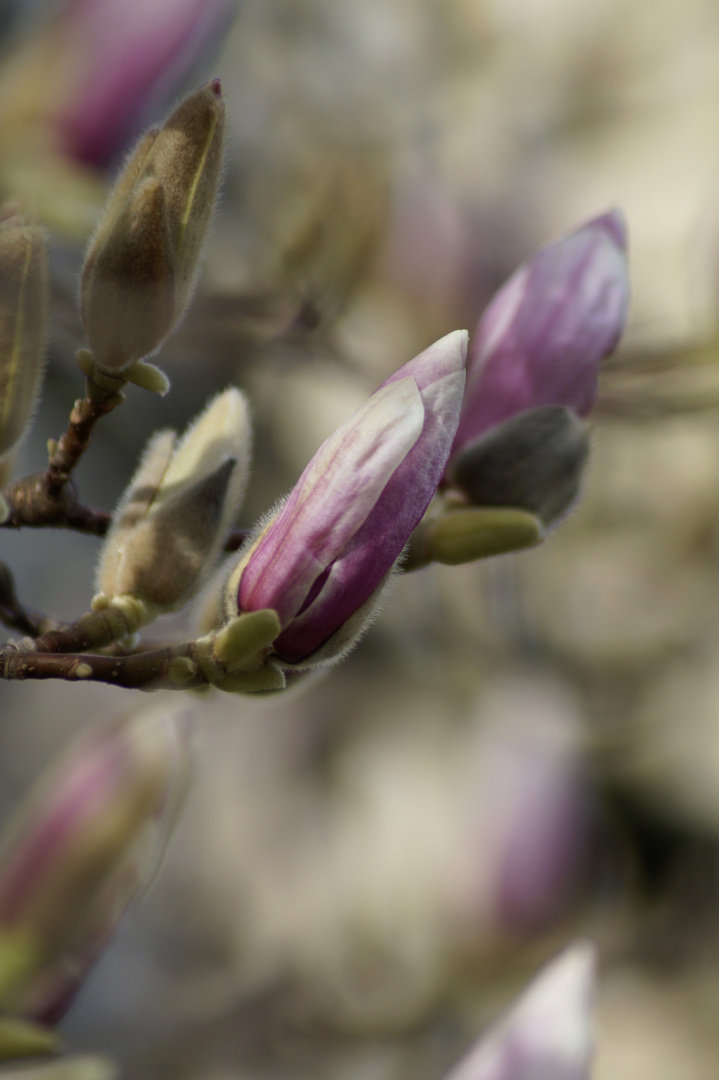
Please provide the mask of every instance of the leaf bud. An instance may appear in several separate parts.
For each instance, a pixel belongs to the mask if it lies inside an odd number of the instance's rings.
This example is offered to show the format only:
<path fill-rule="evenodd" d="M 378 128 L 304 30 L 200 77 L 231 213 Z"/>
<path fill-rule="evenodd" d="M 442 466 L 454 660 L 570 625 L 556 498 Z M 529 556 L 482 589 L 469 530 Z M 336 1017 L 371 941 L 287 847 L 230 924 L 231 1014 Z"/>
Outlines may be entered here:
<path fill-rule="evenodd" d="M 178 607 L 202 584 L 215 563 L 227 531 L 237 511 L 247 481 L 250 453 L 250 426 L 245 399 L 238 389 L 230 389 L 215 397 L 178 443 L 174 431 L 158 432 L 149 442 L 133 481 L 119 505 L 102 549 L 97 579 L 98 596 L 92 605 L 97 608 L 132 596 L 147 605 L 149 615 Z"/>
<path fill-rule="evenodd" d="M 90 350 L 99 369 L 111 372 L 122 372 L 134 362 L 155 352 L 182 318 L 191 294 L 220 179 L 224 130 L 224 109 L 219 80 L 214 80 L 187 97 L 170 115 L 161 129 L 147 133 L 132 154 L 113 192 L 87 257 L 81 278 L 80 311 Z"/>

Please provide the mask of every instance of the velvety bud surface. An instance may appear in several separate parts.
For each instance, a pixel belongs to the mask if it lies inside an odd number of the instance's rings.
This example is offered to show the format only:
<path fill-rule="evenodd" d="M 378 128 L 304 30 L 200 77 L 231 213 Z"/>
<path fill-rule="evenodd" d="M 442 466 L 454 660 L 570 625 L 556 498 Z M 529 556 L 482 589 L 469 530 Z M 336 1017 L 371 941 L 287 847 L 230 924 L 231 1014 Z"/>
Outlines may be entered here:
<path fill-rule="evenodd" d="M 215 397 L 179 441 L 171 431 L 156 433 L 148 444 L 135 475 L 117 509 L 102 548 L 96 581 L 98 591 L 103 598 L 130 596 L 167 611 L 185 601 L 205 579 L 213 565 L 242 498 L 248 477 L 250 452 L 250 425 L 245 399 L 239 390 L 232 388 Z"/>
<path fill-rule="evenodd" d="M 474 506 L 504 506 L 524 509 L 538 516 L 545 525 L 551 524 L 567 511 L 579 495 L 583 471 L 589 454 L 588 425 L 579 419 L 573 411 L 561 405 L 547 405 L 518 414 L 491 429 L 455 456 L 446 473 L 449 484 L 463 493 Z"/>
<path fill-rule="evenodd" d="M 128 161 L 114 189 L 86 259 L 80 285 L 80 310 L 90 349 L 99 368 L 118 372 L 157 349 L 182 317 L 190 297 L 218 187 L 221 169 L 224 134 L 224 108 L 219 80 L 214 80 L 190 95 L 172 112 L 161 129 L 146 134 Z"/>
<path fill-rule="evenodd" d="M 6 453 L 20 442 L 31 417 L 39 389 L 44 365 L 45 331 L 48 297 L 48 272 L 44 235 L 39 228 L 25 224 L 19 216 L 11 213 L 3 217 L 0 211 L 0 456 Z"/>

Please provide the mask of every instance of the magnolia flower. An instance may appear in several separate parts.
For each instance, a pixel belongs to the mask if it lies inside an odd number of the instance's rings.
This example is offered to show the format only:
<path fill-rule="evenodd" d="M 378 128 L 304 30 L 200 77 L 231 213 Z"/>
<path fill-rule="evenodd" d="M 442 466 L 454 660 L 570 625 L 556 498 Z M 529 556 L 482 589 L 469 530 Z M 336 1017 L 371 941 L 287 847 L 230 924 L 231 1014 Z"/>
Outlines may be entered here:
<path fill-rule="evenodd" d="M 425 512 L 442 475 L 457 426 L 464 382 L 467 332 L 455 330 L 394 373 L 319 449 L 285 502 L 246 547 L 226 586 L 225 616 L 271 608 L 277 612 L 282 629 L 272 648 L 279 664 L 306 665 L 339 657 L 357 638 L 376 608 L 378 595 L 413 530 Z"/>
<path fill-rule="evenodd" d="M 567 949 L 538 975 L 515 1004 L 504 1021 L 479 1041 L 444 1080 L 589 1080 L 593 1048 L 593 1003 L 596 960 L 594 947 L 589 942 L 580 942 Z"/>
<path fill-rule="evenodd" d="M 595 401 L 600 362 L 616 348 L 627 319 L 629 293 L 625 229 L 621 212 L 614 210 L 593 220 L 560 241 L 545 247 L 517 271 L 492 300 L 480 321 L 468 357 L 465 399 L 444 484 L 459 491 L 474 506 L 518 506 L 537 514 L 546 525 L 559 517 L 575 499 L 589 447 L 584 421 Z"/>
<path fill-rule="evenodd" d="M 188 748 L 183 715 L 163 713 L 125 720 L 85 733 L 34 791 L 4 839 L 0 865 L 0 1008 L 12 1014 L 53 1022 L 65 1012 L 134 895 L 156 867 L 186 787 Z"/>

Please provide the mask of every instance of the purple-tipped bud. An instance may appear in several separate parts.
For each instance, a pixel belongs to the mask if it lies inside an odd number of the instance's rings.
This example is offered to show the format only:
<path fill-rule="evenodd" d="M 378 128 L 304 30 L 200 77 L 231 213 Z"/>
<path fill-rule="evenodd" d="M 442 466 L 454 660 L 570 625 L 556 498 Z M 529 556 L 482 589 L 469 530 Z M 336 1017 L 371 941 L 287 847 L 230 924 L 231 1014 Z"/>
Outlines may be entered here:
<path fill-rule="evenodd" d="M 466 331 L 456 331 L 437 342 L 392 375 L 319 449 L 284 504 L 243 554 L 227 585 L 227 616 L 269 608 L 276 610 L 283 628 L 273 647 L 279 662 L 294 664 L 336 658 L 356 639 L 375 607 L 376 595 L 431 501 L 443 472 L 457 426 L 465 377 Z"/>
<path fill-rule="evenodd" d="M 492 428 L 524 411 L 550 405 L 564 406 L 585 418 L 594 404 L 601 361 L 616 349 L 627 319 L 629 296 L 625 225 L 620 211 L 614 210 L 596 218 L 558 242 L 545 247 L 515 272 L 494 298 L 479 322 L 467 362 L 467 390 L 453 450 L 453 458 Z"/>
<path fill-rule="evenodd" d="M 90 967 L 107 942 L 134 894 L 155 868 L 184 789 L 189 757 L 183 716 L 165 713 L 116 723 L 84 735 L 33 792 L 4 841 L 0 864 L 0 947 L 23 958 L 11 983 L 0 973 L 3 1007 L 11 1012 L 53 1022 L 68 1008 Z"/>
<path fill-rule="evenodd" d="M 504 1022 L 480 1040 L 447 1076 L 445 1080 L 576 1080 L 589 1080 L 593 1048 L 593 1004 L 596 960 L 594 947 L 589 942 L 580 942 L 567 949 L 538 975 L 513 1007 Z"/>

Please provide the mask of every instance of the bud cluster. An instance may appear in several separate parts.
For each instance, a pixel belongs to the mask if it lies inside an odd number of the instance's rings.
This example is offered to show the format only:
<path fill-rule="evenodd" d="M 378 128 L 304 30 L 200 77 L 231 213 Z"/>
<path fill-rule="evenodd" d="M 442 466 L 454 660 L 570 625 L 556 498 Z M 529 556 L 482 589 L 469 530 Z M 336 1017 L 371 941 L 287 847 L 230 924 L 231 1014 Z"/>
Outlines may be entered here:
<path fill-rule="evenodd" d="M 0 594 L 0 617 L 29 636 L 0 648 L 0 674 L 6 678 L 90 679 L 149 690 L 216 687 L 227 692 L 277 692 L 345 656 L 376 617 L 397 572 L 435 563 L 458 564 L 534 546 L 567 513 L 579 494 L 590 447 L 588 422 L 602 361 L 616 348 L 626 321 L 629 296 L 624 223 L 618 210 L 606 213 L 535 255 L 496 294 L 471 337 L 463 329 L 450 332 L 390 374 L 318 449 L 287 496 L 248 529 L 234 531 L 248 479 L 251 453 L 250 411 L 240 390 L 231 387 L 214 397 L 182 437 L 167 429 L 152 436 L 126 492 L 111 515 L 80 505 L 69 480 L 99 418 L 122 402 L 122 388 L 130 381 L 164 393 L 166 376 L 145 362 L 179 324 L 191 298 L 222 169 L 224 110 L 218 79 L 185 98 L 162 125 L 143 136 L 121 172 L 89 249 L 81 276 L 79 307 L 88 347 L 76 356 L 88 383 L 59 442 L 50 441 L 47 472 L 17 482 L 2 498 L 3 525 L 65 525 L 103 536 L 91 609 L 68 627 L 20 610 L 8 570 Z M 0 849 L 0 1055 L 44 1052 L 55 1046 L 50 1024 L 63 1013 L 148 870 L 148 850 L 163 840 L 185 778 L 187 749 L 180 718 L 165 715 L 124 720 L 82 739 L 28 802 Z M 580 945 L 540 978 L 500 1030 L 483 1043 L 447 1080 L 520 1080 L 534 1076 L 585 1077 L 591 1052 L 589 1008 L 593 961 L 590 950 Z M 43 233 L 12 210 L 0 211 L 0 465 L 13 453 L 30 420 L 43 368 L 48 279 Z M 188 603 L 210 581 L 196 638 L 159 647 L 138 641 L 137 630 Z"/>

